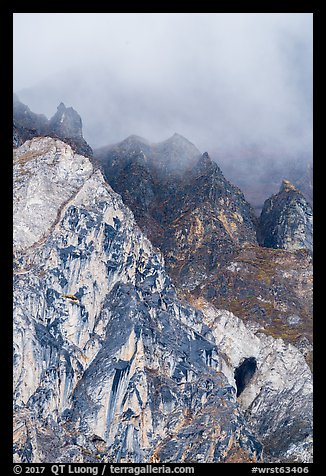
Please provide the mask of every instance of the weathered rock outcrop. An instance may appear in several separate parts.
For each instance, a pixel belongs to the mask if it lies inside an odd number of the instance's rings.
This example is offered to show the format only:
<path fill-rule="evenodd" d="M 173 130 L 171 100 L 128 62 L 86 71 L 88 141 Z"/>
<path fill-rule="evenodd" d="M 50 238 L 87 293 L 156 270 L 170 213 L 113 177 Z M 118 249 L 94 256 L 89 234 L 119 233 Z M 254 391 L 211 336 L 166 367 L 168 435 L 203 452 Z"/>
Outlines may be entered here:
<path fill-rule="evenodd" d="M 286 344 L 282 339 L 275 339 L 260 332 L 255 328 L 250 329 L 239 319 L 230 312 L 217 310 L 211 304 L 200 302 L 204 315 L 204 322 L 212 332 L 221 355 L 226 355 L 222 370 L 227 376 L 230 384 L 237 387 L 240 402 L 251 428 L 263 443 L 267 461 L 312 461 L 312 429 L 313 417 L 312 412 L 313 400 L 312 375 L 303 357 L 297 349 L 290 344 Z"/>
<path fill-rule="evenodd" d="M 288 180 L 283 180 L 279 193 L 270 197 L 265 203 L 260 218 L 258 238 L 261 245 L 266 247 L 290 250 L 297 250 L 303 248 L 313 251 L 313 213 L 311 207 L 308 202 L 299 190 L 294 187 Z"/>
<path fill-rule="evenodd" d="M 82 138 L 82 122 L 80 117 L 76 111 L 72 107 L 66 108 L 64 104 L 61 102 L 57 109 L 57 111 L 54 116 L 50 119 L 49 124 L 50 129 L 59 137 Z"/>
<path fill-rule="evenodd" d="M 15 239 L 14 300 L 14 397 L 15 409 L 14 444 L 15 461 L 31 462 L 115 461 L 144 462 L 148 461 L 197 462 L 260 461 L 262 453 L 261 444 L 247 427 L 236 398 L 236 393 L 221 370 L 222 361 L 212 333 L 203 324 L 202 314 L 179 301 L 164 268 L 163 260 L 136 225 L 132 213 L 126 208 L 121 199 L 105 182 L 99 171 L 94 171 L 89 160 L 74 153 L 69 146 L 58 140 L 50 138 L 35 138 L 16 150 L 14 159 Z"/>
<path fill-rule="evenodd" d="M 87 157 L 92 157 L 93 153 L 92 149 L 87 143 L 83 137 L 82 130 L 82 121 L 78 113 L 72 107 L 66 108 L 64 104 L 60 103 L 54 116 L 49 120 L 43 115 L 34 113 L 25 105 L 19 101 L 17 95 L 14 95 L 13 100 L 13 146 L 18 147 L 26 141 L 35 137 L 41 137 L 48 136 L 60 139 L 70 145 L 74 151 Z"/>
<path fill-rule="evenodd" d="M 229 261 L 238 248 L 247 243 L 256 244 L 255 219 L 252 208 L 246 201 L 240 190 L 225 179 L 217 164 L 212 161 L 207 153 L 204 153 L 195 166 L 191 168 L 178 186 L 174 196 L 169 195 L 169 208 L 175 212 L 170 213 L 171 219 L 166 227 L 160 247 L 165 257 L 170 274 L 179 287 L 190 290 L 201 284 Z"/>
<path fill-rule="evenodd" d="M 57 111 L 54 116 L 49 120 L 48 133 L 51 137 L 57 137 L 69 144 L 77 153 L 92 158 L 93 152 L 91 148 L 83 138 L 82 129 L 82 120 L 78 113 L 71 107 L 66 108 L 64 104 L 61 102 L 57 109 Z"/>

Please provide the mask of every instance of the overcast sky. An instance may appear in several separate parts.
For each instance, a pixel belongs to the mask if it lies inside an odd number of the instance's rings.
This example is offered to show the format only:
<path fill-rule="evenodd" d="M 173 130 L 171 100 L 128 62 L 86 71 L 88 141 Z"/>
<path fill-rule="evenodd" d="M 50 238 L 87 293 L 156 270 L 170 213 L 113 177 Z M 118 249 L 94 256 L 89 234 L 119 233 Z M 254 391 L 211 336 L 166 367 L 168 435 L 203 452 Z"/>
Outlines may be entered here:
<path fill-rule="evenodd" d="M 55 14 L 15 13 L 14 18 L 14 90 L 32 110 L 52 116 L 61 100 L 68 106 L 73 106 L 82 116 L 85 137 L 93 147 L 120 141 L 132 133 L 144 136 L 151 141 L 163 140 L 177 132 L 184 135 L 202 151 L 222 151 L 254 146 L 262 150 L 275 150 L 279 155 L 286 154 L 311 157 L 312 147 L 312 14 L 138 14 Z"/>

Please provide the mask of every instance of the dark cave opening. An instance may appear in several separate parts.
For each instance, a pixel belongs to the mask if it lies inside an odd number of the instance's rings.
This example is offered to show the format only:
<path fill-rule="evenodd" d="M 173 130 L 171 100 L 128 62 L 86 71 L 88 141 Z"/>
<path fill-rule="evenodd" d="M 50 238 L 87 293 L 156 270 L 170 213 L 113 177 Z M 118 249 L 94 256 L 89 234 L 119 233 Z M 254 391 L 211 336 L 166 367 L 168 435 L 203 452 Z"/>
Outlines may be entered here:
<path fill-rule="evenodd" d="M 236 382 L 237 388 L 237 398 L 241 394 L 250 381 L 256 371 L 257 365 L 256 359 L 253 357 L 249 357 L 244 360 L 239 367 L 235 368 L 234 377 Z"/>

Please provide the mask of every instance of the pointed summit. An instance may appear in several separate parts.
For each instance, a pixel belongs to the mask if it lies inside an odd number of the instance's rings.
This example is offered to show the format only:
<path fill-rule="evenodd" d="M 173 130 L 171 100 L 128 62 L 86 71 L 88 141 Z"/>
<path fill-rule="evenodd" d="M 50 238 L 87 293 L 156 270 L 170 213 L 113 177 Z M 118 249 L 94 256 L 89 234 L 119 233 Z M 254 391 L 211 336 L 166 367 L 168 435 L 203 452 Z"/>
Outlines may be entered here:
<path fill-rule="evenodd" d="M 60 137 L 63 137 L 71 139 L 82 138 L 82 123 L 81 119 L 79 115 L 72 107 L 67 108 L 62 101 L 57 108 L 57 112 L 50 120 L 50 128 L 53 133 Z"/>
<path fill-rule="evenodd" d="M 295 250 L 305 248 L 312 251 L 313 247 L 313 214 L 311 206 L 300 191 L 288 180 L 283 180 L 280 189 L 279 193 L 274 195 L 265 201 L 261 214 L 258 233 L 258 241 L 262 246 L 270 248 L 279 248 L 289 250 Z"/>
<path fill-rule="evenodd" d="M 222 171 L 215 161 L 213 161 L 208 153 L 209 152 L 204 152 L 198 160 L 193 170 L 195 174 L 204 174 L 208 177 L 209 175 L 212 179 L 214 177 L 212 176 L 219 177 L 223 180 L 225 180 Z"/>
<path fill-rule="evenodd" d="M 121 142 L 117 144 L 116 145 L 116 146 L 119 150 L 123 150 L 128 153 L 134 152 L 138 152 L 143 149 L 146 148 L 151 145 L 150 144 L 148 140 L 140 136 L 134 134 L 129 136 Z"/>
<path fill-rule="evenodd" d="M 180 147 L 188 147 L 195 149 L 198 154 L 200 154 L 199 150 L 197 149 L 195 145 L 186 138 L 180 134 L 175 132 L 171 137 L 162 142 L 158 144 L 169 144 Z"/>
<path fill-rule="evenodd" d="M 146 139 L 140 136 L 133 134 L 129 136 L 123 141 L 125 143 L 130 142 L 128 143 L 136 142 L 145 144 L 149 144 L 149 141 Z"/>
<path fill-rule="evenodd" d="M 60 102 L 59 106 L 57 108 L 58 111 L 65 110 L 66 108 L 65 104 L 62 102 Z"/>
<path fill-rule="evenodd" d="M 67 108 L 62 101 L 58 106 L 56 112 L 49 122 L 49 135 L 60 138 L 62 140 L 68 143 L 80 154 L 91 158 L 93 154 L 92 150 L 83 137 L 82 128 L 82 120 L 76 110 L 71 107 Z"/>
<path fill-rule="evenodd" d="M 175 173 L 176 172 L 181 172 L 188 168 L 193 166 L 198 160 L 202 154 L 195 145 L 183 136 L 175 132 L 171 137 L 166 140 L 156 144 L 155 145 L 156 164 L 164 168 L 168 171 Z"/>
<path fill-rule="evenodd" d="M 78 113 L 71 107 L 67 108 L 62 101 L 58 106 L 57 111 L 49 121 L 43 114 L 36 114 L 31 111 L 28 106 L 22 103 L 15 93 L 13 96 L 13 147 L 19 147 L 27 140 L 37 137 L 41 137 L 48 136 L 58 138 L 67 143 L 79 154 L 89 157 L 93 157 L 93 152 L 91 148 L 87 143 L 83 137 L 82 130 L 82 121 Z"/>
<path fill-rule="evenodd" d="M 175 132 L 171 138 L 167 140 L 180 141 L 185 141 L 189 143 L 191 143 L 190 141 L 180 134 L 176 132 Z"/>
<path fill-rule="evenodd" d="M 279 192 L 285 192 L 294 191 L 299 192 L 297 188 L 288 180 L 284 179 L 282 182 Z"/>
<path fill-rule="evenodd" d="M 200 162 L 203 166 L 208 167 L 212 165 L 212 161 L 208 153 L 209 152 L 204 152 L 204 153 L 201 157 Z"/>

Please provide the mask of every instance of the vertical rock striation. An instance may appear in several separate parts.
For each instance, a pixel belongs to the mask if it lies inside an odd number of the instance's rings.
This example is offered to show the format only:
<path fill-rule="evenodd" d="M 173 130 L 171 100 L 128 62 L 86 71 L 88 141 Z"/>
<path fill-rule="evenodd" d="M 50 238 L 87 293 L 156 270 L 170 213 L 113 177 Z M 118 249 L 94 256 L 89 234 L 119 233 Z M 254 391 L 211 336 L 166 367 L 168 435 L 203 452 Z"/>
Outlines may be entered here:
<path fill-rule="evenodd" d="M 133 215 L 105 182 L 99 171 L 93 171 L 89 160 L 77 155 L 64 143 L 56 139 L 38 138 L 27 142 L 15 152 L 14 198 L 18 205 L 15 211 L 14 328 L 14 344 L 15 460 L 34 462 L 55 461 L 114 461 L 119 462 L 174 461 L 223 462 L 230 458 L 251 461 L 261 460 L 261 444 L 247 427 L 236 399 L 235 392 L 220 369 L 220 356 L 212 335 L 207 328 L 203 338 L 201 313 L 179 302 L 165 270 L 163 261 L 134 222 Z M 22 225 L 23 209 L 27 212 L 26 223 Z M 28 222 L 31 233 L 24 233 Z M 53 183 L 47 194 L 42 191 Z M 64 184 L 71 184 L 63 192 Z"/>

